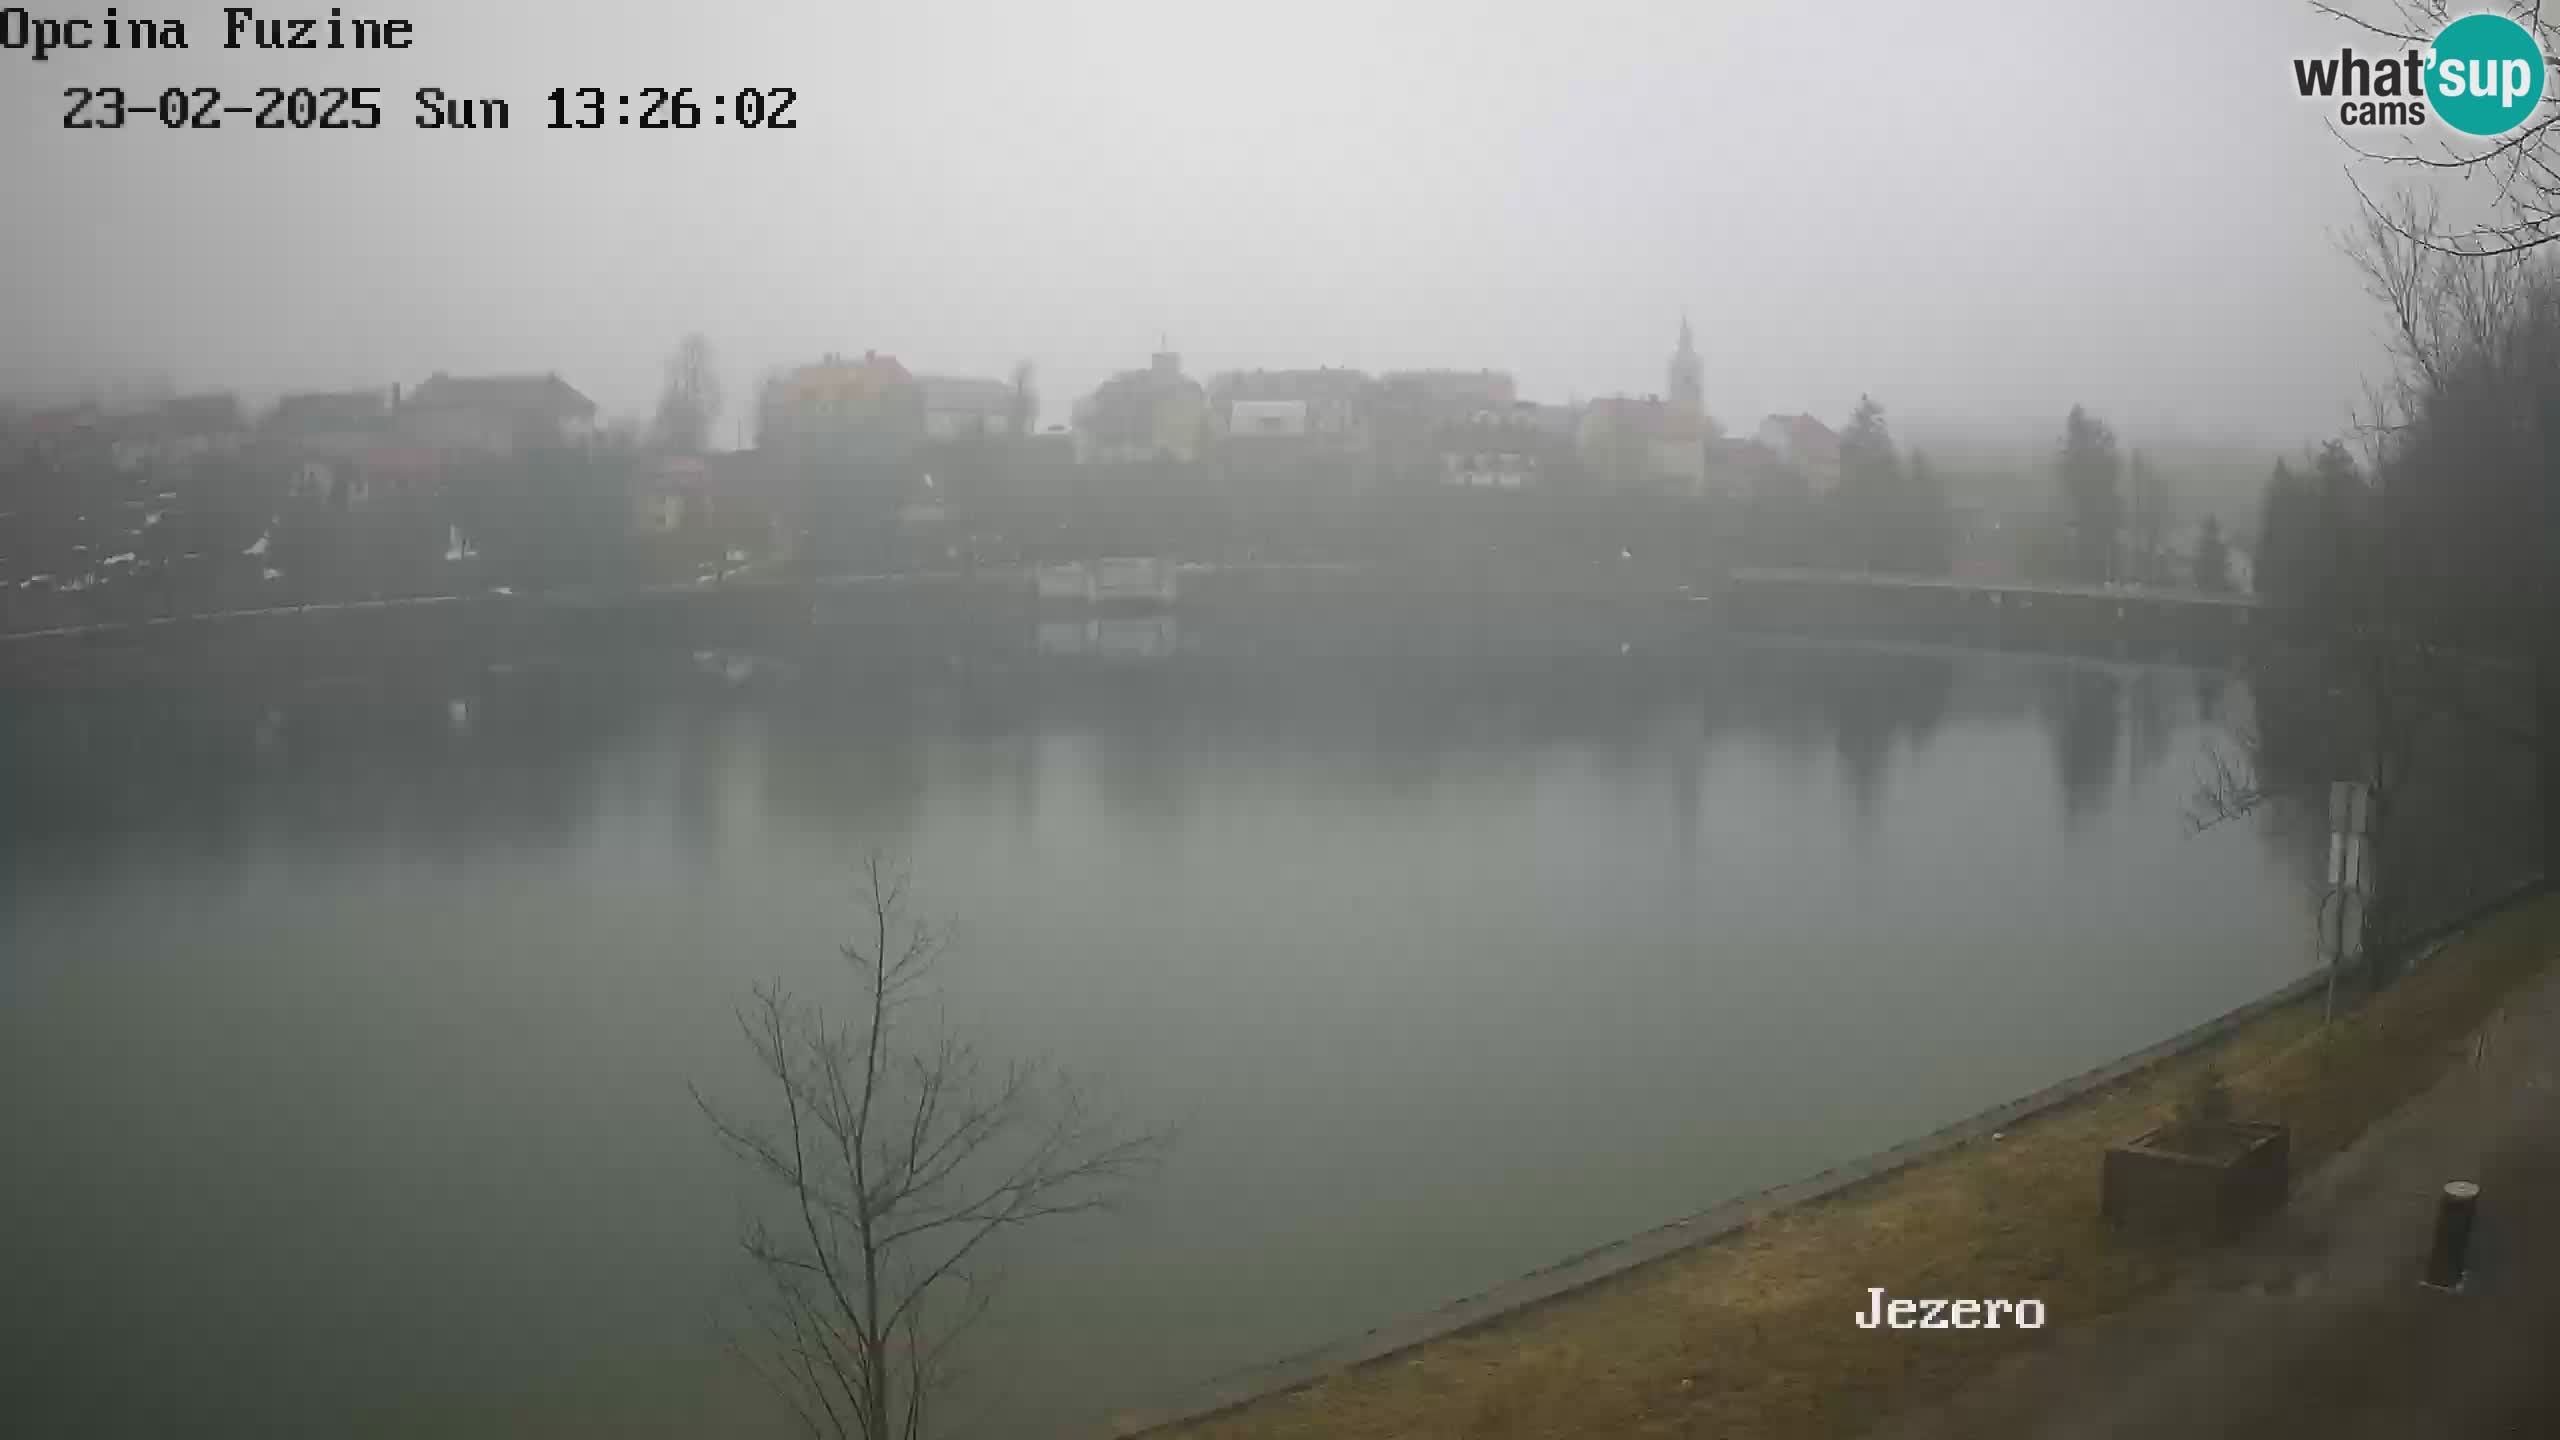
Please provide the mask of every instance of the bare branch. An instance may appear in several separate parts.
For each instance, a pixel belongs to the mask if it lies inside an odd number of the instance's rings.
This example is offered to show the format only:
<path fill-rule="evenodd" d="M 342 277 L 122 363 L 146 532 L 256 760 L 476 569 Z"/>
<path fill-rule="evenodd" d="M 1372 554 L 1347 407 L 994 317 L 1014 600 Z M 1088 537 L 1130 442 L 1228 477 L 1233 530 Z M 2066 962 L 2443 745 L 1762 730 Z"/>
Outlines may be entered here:
<path fill-rule="evenodd" d="M 794 1221 L 784 1233 L 753 1222 L 741 1241 L 767 1296 L 760 1374 L 781 1391 L 810 1433 L 919 1440 L 931 1392 L 948 1379 L 950 1346 L 991 1301 L 994 1288 L 977 1271 L 995 1235 L 1038 1221 L 1107 1208 L 1164 1150 L 1161 1135 L 1117 1136 L 1094 1118 L 1071 1080 L 1043 1064 L 1012 1063 L 990 1079 L 973 1048 L 915 993 L 943 950 L 942 932 L 906 914 L 907 877 L 874 853 L 858 871 L 868 923 L 840 952 L 857 978 L 855 1022 L 831 1025 L 823 1009 L 765 985 L 740 1020 L 751 1049 L 779 1095 L 779 1122 L 771 1129 L 739 1121 L 696 1091 L 695 1099 L 723 1143 L 780 1192 Z"/>

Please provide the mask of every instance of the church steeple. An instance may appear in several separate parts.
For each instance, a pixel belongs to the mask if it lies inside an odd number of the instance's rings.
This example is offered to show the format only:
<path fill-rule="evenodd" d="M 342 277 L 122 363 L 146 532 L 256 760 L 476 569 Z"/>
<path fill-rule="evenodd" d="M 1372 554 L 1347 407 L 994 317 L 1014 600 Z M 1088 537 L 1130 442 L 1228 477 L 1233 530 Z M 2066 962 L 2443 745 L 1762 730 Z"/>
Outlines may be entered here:
<path fill-rule="evenodd" d="M 1703 383 L 1703 364 L 1695 348 L 1690 322 L 1684 309 L 1680 327 L 1677 349 L 1669 364 L 1666 394 L 1672 409 L 1692 417 L 1704 416 Z"/>

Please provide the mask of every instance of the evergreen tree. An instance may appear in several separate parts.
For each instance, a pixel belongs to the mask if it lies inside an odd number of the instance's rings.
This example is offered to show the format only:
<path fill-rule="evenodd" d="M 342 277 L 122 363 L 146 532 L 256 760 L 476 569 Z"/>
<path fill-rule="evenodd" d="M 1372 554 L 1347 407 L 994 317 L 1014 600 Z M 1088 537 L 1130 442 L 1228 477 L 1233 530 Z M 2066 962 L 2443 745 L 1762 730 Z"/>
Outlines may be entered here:
<path fill-rule="evenodd" d="M 2229 554 L 2217 517 L 2208 513 L 2202 524 L 2193 561 L 2193 579 L 2196 586 L 2207 591 L 2222 592 L 2230 589 Z"/>
<path fill-rule="evenodd" d="M 2124 528 L 2124 502 L 2121 490 L 2122 463 L 2115 434 L 2107 424 L 2076 404 L 2067 416 L 2058 469 L 2076 577 L 2091 582 L 2115 578 L 2117 547 Z"/>
<path fill-rule="evenodd" d="M 1899 475 L 1891 437 L 1881 405 L 1864 394 L 1840 437 L 1840 481 L 1837 503 L 1841 547 L 1846 563 L 1865 570 L 1896 568 Z"/>
<path fill-rule="evenodd" d="M 1954 523 L 1943 480 L 1916 451 L 1906 464 L 1898 459 L 1882 405 L 1864 395 L 1841 436 L 1841 482 L 1833 518 L 1841 559 L 1858 568 L 1897 573 L 1944 574 L 1951 567 Z"/>
<path fill-rule="evenodd" d="M 2306 575 L 2304 601 L 2316 606 L 2336 608 L 2371 569 L 2368 526 L 2375 509 L 2365 477 L 2342 441 L 2333 439 L 2325 443 L 2314 459 L 2305 506 L 2308 536 L 2301 557 Z"/>
<path fill-rule="evenodd" d="M 2289 602 L 2299 597 L 2303 567 L 2298 556 L 2304 536 L 2301 487 L 2284 459 L 2278 458 L 2261 496 L 2260 518 L 2254 558 L 2253 587 L 2257 595 L 2270 601 Z"/>
<path fill-rule="evenodd" d="M 2367 554 L 2375 508 L 2370 485 L 2343 443 L 2332 439 L 2314 456 L 2307 473 L 2295 471 L 2280 459 L 2272 473 L 2262 503 L 2255 589 L 2260 596 L 2276 603 L 2321 608 L 2337 602 L 2372 557 Z"/>

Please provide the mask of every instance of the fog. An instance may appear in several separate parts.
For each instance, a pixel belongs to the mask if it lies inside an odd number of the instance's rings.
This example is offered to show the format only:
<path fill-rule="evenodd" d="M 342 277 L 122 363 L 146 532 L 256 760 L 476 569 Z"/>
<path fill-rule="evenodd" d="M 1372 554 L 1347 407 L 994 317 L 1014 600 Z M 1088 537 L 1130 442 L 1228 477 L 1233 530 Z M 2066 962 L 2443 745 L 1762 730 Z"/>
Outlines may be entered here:
<path fill-rule="evenodd" d="M 1780 409 L 1838 416 L 1869 391 L 1906 417 L 2052 421 L 2082 401 L 2136 433 L 2161 426 L 2285 447 L 2340 430 L 2360 378 L 2378 368 L 2374 318 L 2332 237 L 2354 214 L 2341 145 L 2287 82 L 2291 56 L 2335 51 L 2342 30 L 2296 3 L 1826 5 L 881 4 L 412 1 L 409 18 L 416 45 L 401 54 L 226 52 L 214 6 L 125 5 L 123 14 L 187 18 L 186 51 L 0 55 L 0 170 L 14 178 L 0 218 L 0 386 L 21 391 L 139 374 L 260 393 L 484 371 L 559 370 L 612 413 L 646 413 L 667 346 L 687 329 L 713 337 L 735 394 L 766 368 L 875 347 L 922 371 L 1000 374 L 1018 358 L 1038 364 L 1047 424 L 1099 379 L 1168 341 L 1195 375 L 1237 366 L 1504 366 L 1538 399 L 1653 391 L 1681 313 L 1698 326 L 1710 411 L 1730 424 Z M 165 85 L 385 85 L 390 123 L 367 133 L 65 131 L 63 87 L 103 83 L 149 98 Z M 545 130 L 552 87 L 796 87 L 796 132 Z M 514 127 L 500 135 L 416 131 L 408 98 L 421 85 L 509 99 Z"/>
<path fill-rule="evenodd" d="M 2256 1220 L 2425 1077 L 2550 931 L 2482 927 L 2560 857 L 2560 615 L 2549 437 L 2560 181 L 2488 231 L 2432 227 L 2489 188 L 2450 174 L 2441 213 L 2356 149 L 2473 136 L 2548 179 L 2559 24 L 2467 17 L 2443 30 L 2442 115 L 2372 93 L 2365 32 L 2300 0 L 1948 3 L 1055 0 L 272 0 L 0 5 L 0 1155 L 0 1429 L 37 1435 L 782 1436 L 1082 1434 L 1293 1392 L 1234 1433 L 1826 1435 L 1907 1415 L 1972 1361 L 1853 1352 L 1886 1286 L 2128 1332 L 2178 1252 L 2119 1248 L 2092 1218 L 2179 1231 Z M 2207 1265 L 2275 1314 L 2274 1275 L 2443 1181 L 2428 1169 L 2303 1188 L 2276 1250 Z M 2441 1253 L 2426 1273 L 2490 1328 L 2537 1340 Z"/>

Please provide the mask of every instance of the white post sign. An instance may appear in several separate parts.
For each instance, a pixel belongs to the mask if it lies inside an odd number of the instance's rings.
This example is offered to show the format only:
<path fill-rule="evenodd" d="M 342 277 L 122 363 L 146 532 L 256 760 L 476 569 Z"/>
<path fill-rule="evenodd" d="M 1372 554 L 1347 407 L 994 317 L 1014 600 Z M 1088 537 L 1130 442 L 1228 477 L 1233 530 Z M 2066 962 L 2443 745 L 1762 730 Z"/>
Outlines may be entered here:
<path fill-rule="evenodd" d="M 2330 840 L 2326 891 L 2319 913 L 2319 943 L 2329 974 L 2327 1007 L 2333 1011 L 2337 977 L 2342 964 L 2361 958 L 2365 911 L 2373 880 L 2370 847 L 2370 787 L 2362 782 L 2336 781 L 2330 789 Z"/>

